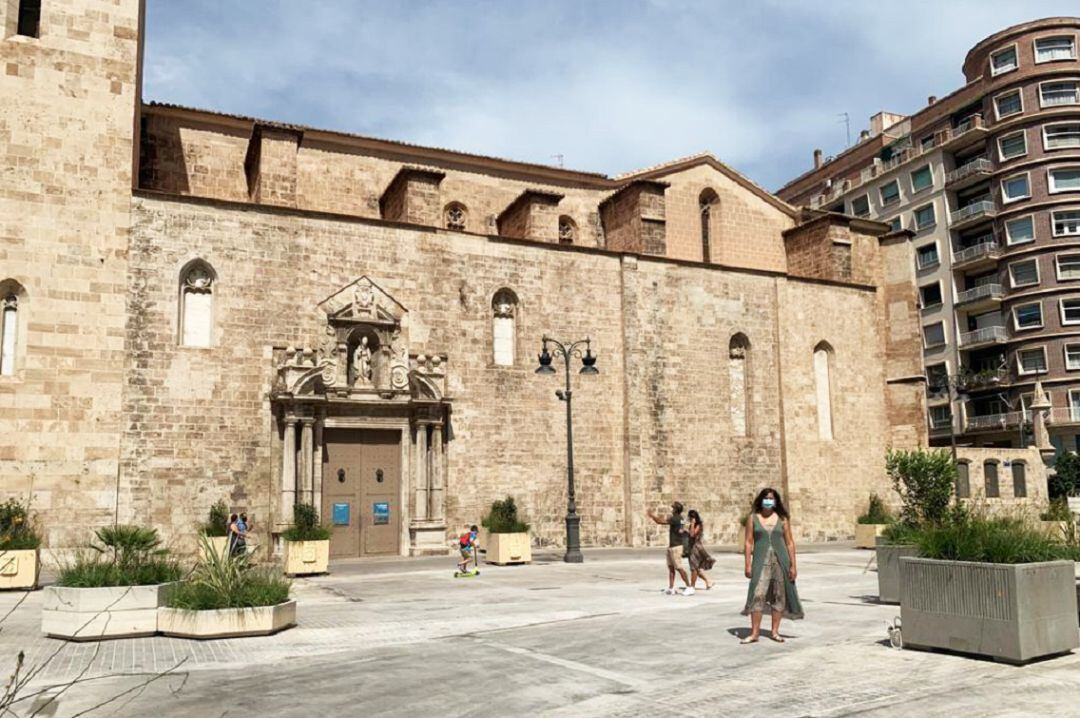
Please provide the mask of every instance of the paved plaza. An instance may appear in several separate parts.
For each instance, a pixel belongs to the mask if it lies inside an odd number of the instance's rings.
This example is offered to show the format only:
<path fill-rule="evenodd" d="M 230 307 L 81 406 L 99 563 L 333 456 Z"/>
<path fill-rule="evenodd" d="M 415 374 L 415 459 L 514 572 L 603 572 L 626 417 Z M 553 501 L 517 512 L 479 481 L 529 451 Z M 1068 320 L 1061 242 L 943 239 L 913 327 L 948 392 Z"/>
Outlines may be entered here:
<path fill-rule="evenodd" d="M 567 565 L 542 554 L 533 566 L 484 567 L 476 579 L 453 579 L 450 558 L 336 563 L 333 575 L 295 581 L 300 626 L 273 637 L 202 642 L 159 637 L 70 645 L 39 634 L 41 592 L 32 593 L 4 620 L 0 641 L 6 669 L 22 649 L 30 666 L 46 664 L 28 692 L 59 686 L 19 705 L 18 715 L 73 716 L 115 696 L 121 696 L 89 715 L 216 716 L 662 716 L 840 716 L 844 715 L 951 716 L 1073 715 L 1080 700 L 1080 655 L 1069 655 L 1019 668 L 948 654 L 896 650 L 887 646 L 885 626 L 900 611 L 874 602 L 876 583 L 870 552 L 834 546 L 806 550 L 800 560 L 799 584 L 807 619 L 784 624 L 785 643 L 738 644 L 748 622 L 739 613 L 746 592 L 740 555 L 717 552 L 716 587 L 691 597 L 661 595 L 666 577 L 661 549 L 587 551 L 584 565 Z M 21 594 L 0 594 L 0 614 L 15 608 Z M 150 676 L 172 669 L 173 673 L 140 687 Z M 46 707 L 43 699 L 75 681 Z"/>

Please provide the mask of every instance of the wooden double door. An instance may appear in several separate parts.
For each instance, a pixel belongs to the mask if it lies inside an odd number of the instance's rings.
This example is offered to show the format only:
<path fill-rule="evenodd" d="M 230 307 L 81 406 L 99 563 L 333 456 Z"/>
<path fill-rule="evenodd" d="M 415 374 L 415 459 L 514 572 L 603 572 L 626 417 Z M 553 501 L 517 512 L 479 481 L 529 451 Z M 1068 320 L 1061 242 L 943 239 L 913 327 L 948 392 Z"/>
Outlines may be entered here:
<path fill-rule="evenodd" d="M 322 497 L 322 515 L 333 531 L 330 543 L 330 558 L 341 558 L 378 555 L 395 555 L 399 553 L 402 519 L 400 501 L 401 469 L 401 432 L 392 430 L 358 429 L 326 429 L 324 438 Z"/>

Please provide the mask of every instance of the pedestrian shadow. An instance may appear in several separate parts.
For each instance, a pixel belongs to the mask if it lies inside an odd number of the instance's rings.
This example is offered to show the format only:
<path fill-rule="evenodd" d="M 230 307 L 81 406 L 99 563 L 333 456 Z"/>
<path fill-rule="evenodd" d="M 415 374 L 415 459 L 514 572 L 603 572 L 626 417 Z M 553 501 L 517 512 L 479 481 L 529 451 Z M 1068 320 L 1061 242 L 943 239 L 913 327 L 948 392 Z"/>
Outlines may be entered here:
<path fill-rule="evenodd" d="M 864 595 L 857 595 L 849 596 L 849 598 L 857 600 L 864 604 L 879 605 L 897 605 L 880 601 L 879 595 L 862 594 Z"/>
<path fill-rule="evenodd" d="M 729 634 L 738 639 L 741 640 L 749 636 L 751 632 L 750 627 L 734 627 L 726 629 Z M 760 640 L 763 642 L 773 642 L 769 637 L 769 631 L 764 625 L 760 634 Z M 781 630 L 780 635 L 785 641 L 798 638 L 790 634 L 786 634 Z"/>

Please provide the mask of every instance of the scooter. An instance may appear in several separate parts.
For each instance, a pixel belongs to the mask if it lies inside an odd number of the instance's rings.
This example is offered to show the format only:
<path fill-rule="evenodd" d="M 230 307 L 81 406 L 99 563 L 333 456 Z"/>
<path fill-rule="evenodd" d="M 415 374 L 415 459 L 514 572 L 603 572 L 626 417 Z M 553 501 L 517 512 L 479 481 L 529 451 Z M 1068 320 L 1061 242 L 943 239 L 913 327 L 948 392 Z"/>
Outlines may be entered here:
<path fill-rule="evenodd" d="M 474 567 L 470 570 L 461 571 L 459 570 L 454 572 L 454 578 L 469 578 L 479 576 L 478 557 L 478 550 L 475 544 L 473 546 L 473 555 Z"/>

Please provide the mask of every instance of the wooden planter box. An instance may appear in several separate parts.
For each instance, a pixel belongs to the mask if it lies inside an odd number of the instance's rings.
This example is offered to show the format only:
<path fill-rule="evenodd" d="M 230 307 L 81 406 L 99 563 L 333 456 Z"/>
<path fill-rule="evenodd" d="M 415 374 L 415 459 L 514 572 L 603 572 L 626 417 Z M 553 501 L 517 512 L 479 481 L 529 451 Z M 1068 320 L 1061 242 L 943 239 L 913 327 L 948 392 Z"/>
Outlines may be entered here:
<path fill-rule="evenodd" d="M 330 540 L 292 542 L 287 540 L 283 540 L 284 554 L 284 573 L 289 576 L 321 574 L 328 573 L 329 549 Z"/>
<path fill-rule="evenodd" d="M 486 548 L 486 562 L 501 565 L 531 562 L 531 547 L 529 533 L 511 533 L 507 534 L 491 533 L 488 539 L 488 544 Z"/>
<path fill-rule="evenodd" d="M 880 538 L 876 545 L 876 557 L 879 593 L 878 598 L 879 602 L 895 604 L 900 603 L 901 595 L 901 587 L 900 558 L 909 556 L 913 557 L 918 555 L 918 548 L 912 545 L 896 545 L 882 543 Z"/>
<path fill-rule="evenodd" d="M 48 586 L 44 589 L 42 612 L 42 631 L 52 637 L 76 641 L 90 641 L 111 638 L 146 636 L 156 634 L 158 609 L 163 603 L 170 584 L 90 588 L 79 588 Z"/>
<path fill-rule="evenodd" d="M 0 551 L 0 590 L 27 590 L 36 588 L 38 582 L 40 562 L 38 549 L 26 549 L 24 550 L 8 550 Z"/>
<path fill-rule="evenodd" d="M 855 529 L 855 547 L 863 549 L 872 549 L 876 548 L 876 540 L 889 524 L 865 524 L 857 523 Z"/>
<path fill-rule="evenodd" d="M 208 610 L 192 610 L 164 607 L 158 610 L 158 630 L 165 635 L 199 639 L 210 639 L 232 637 L 270 635 L 296 625 L 296 601 L 290 600 L 285 603 L 263 607 Z"/>
<path fill-rule="evenodd" d="M 902 634 L 905 647 L 945 649 L 991 657 L 1002 662 L 1023 663 L 1039 657 L 1063 653 L 1080 646 L 1077 624 L 1077 601 L 1073 561 L 1054 561 L 1013 565 L 951 561 L 906 557 L 901 559 L 901 610 Z"/>

